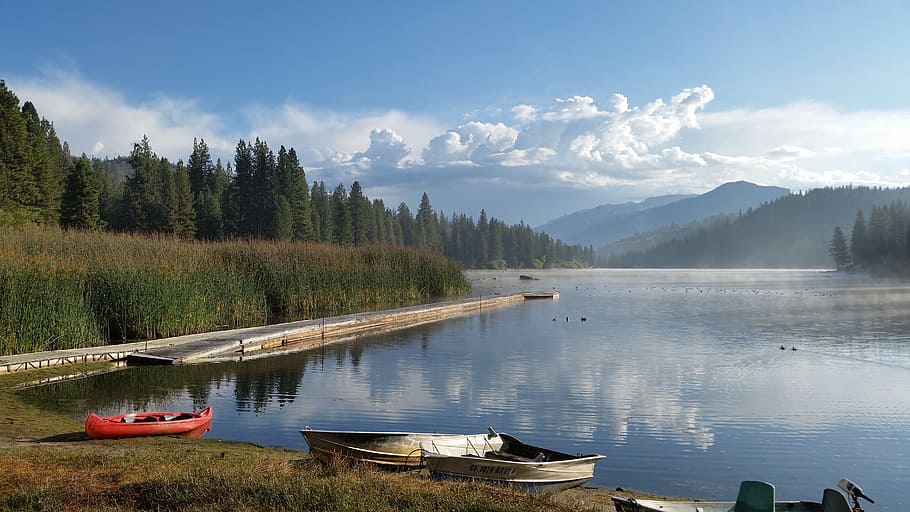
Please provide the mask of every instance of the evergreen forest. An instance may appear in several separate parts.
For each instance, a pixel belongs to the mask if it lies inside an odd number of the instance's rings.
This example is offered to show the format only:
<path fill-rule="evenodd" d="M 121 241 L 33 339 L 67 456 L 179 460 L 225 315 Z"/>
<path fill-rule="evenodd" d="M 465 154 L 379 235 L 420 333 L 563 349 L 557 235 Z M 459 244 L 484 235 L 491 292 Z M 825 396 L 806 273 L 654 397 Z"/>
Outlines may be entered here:
<path fill-rule="evenodd" d="M 910 204 L 910 188 L 893 189 L 861 186 L 820 188 L 788 195 L 733 216 L 718 219 L 686 236 L 663 242 L 646 249 L 629 251 L 609 256 L 607 267 L 729 268 L 830 268 L 833 259 L 836 267 L 844 268 L 853 263 L 893 266 L 910 259 L 907 230 L 910 221 L 906 204 Z M 852 235 L 847 235 L 840 226 L 854 226 Z M 868 222 L 864 218 L 863 211 L 870 212 Z"/>
<path fill-rule="evenodd" d="M 366 196 L 359 182 L 331 187 L 320 181 L 310 183 L 293 147 L 280 146 L 276 153 L 264 140 L 238 141 L 232 162 L 213 161 L 207 144 L 201 139 L 194 140 L 192 154 L 175 162 L 156 154 L 147 135 L 134 145 L 129 155 L 107 160 L 71 155 L 67 144 L 59 140 L 52 122 L 39 116 L 36 106 L 27 100 L 20 106 L 18 97 L 0 80 L 0 227 L 32 224 L 72 229 L 170 235 L 178 238 L 211 241 L 234 240 L 285 240 L 359 246 L 373 244 L 414 247 L 442 254 L 469 268 L 538 268 L 595 266 L 594 248 L 565 244 L 533 229 L 523 222 L 511 226 L 481 211 L 477 220 L 464 214 L 447 215 L 435 212 L 425 192 L 414 214 L 405 202 L 392 206 Z"/>
<path fill-rule="evenodd" d="M 895 200 L 886 205 L 874 206 L 869 210 L 868 220 L 863 210 L 858 210 L 848 238 L 840 226 L 835 226 L 829 246 L 829 253 L 837 269 L 855 268 L 881 272 L 906 274 L 910 273 L 910 210 L 902 200 Z"/>

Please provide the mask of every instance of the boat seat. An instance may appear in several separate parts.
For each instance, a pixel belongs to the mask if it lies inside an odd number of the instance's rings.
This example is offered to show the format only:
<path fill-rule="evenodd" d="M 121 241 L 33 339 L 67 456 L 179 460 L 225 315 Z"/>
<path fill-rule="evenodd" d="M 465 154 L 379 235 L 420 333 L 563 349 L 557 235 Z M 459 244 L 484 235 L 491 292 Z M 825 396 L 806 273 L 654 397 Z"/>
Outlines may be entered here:
<path fill-rule="evenodd" d="M 773 485 L 767 482 L 755 481 L 742 481 L 733 510 L 733 512 L 775 512 L 775 489 Z"/>
<path fill-rule="evenodd" d="M 487 451 L 484 455 L 485 458 L 508 461 L 521 462 L 532 462 L 536 461 L 533 459 L 501 451 Z"/>
<path fill-rule="evenodd" d="M 822 500 L 822 512 L 852 512 L 846 497 L 839 491 L 835 489 L 828 488 L 824 490 Z"/>

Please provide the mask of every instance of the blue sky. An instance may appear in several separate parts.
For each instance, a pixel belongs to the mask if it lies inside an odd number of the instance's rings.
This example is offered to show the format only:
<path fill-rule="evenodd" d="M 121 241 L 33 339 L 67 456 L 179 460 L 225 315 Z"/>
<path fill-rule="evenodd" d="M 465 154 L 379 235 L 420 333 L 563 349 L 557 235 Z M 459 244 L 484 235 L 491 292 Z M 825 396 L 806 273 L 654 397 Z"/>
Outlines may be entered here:
<path fill-rule="evenodd" d="M 906 2 L 331 2 L 275 2 L 266 4 L 164 1 L 146 5 L 104 2 L 15 3 L 5 7 L 4 44 L 0 46 L 0 79 L 52 121 L 73 152 L 110 156 L 126 153 L 146 133 L 157 153 L 174 161 L 188 157 L 194 137 L 203 137 L 217 155 L 229 161 L 238 139 L 264 138 L 272 147 L 293 146 L 303 158 L 309 179 L 325 180 L 328 185 L 359 180 L 370 197 L 415 205 L 425 190 L 437 210 L 477 215 L 481 207 L 505 221 L 538 224 L 578 209 L 662 194 L 704 192 L 724 182 L 741 179 L 798 189 L 853 183 L 898 186 L 910 181 L 910 38 L 910 5 Z"/>

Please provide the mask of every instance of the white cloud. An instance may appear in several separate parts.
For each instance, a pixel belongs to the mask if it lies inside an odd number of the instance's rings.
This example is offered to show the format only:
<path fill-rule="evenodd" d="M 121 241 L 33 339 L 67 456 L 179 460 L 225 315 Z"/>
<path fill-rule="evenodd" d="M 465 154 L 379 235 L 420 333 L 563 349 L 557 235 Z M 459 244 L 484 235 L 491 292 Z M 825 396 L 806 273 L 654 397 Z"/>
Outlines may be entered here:
<path fill-rule="evenodd" d="M 513 149 L 518 133 L 516 129 L 509 127 L 502 123 L 484 123 L 473 121 L 431 139 L 422 156 L 428 165 L 451 165 L 457 163 L 469 163 L 478 164 L 484 162 L 492 155 L 500 154 Z"/>
<path fill-rule="evenodd" d="M 231 160 L 237 140 L 260 137 L 273 146 L 295 147 L 303 165 L 326 181 L 360 179 L 363 185 L 403 196 L 415 187 L 440 188 L 467 180 L 475 188 L 483 185 L 535 187 L 574 207 L 590 206 L 573 202 L 573 197 L 599 198 L 600 203 L 672 192 L 701 192 L 727 181 L 743 179 L 763 184 L 800 188 L 839 184 L 904 185 L 910 177 L 910 110 L 843 111 L 820 102 L 804 102 L 758 109 L 740 109 L 706 112 L 715 94 L 707 85 L 684 89 L 676 94 L 641 105 L 630 105 L 628 98 L 619 92 L 600 100 L 584 94 L 556 100 L 548 105 L 518 104 L 510 108 L 479 106 L 471 115 L 475 120 L 451 127 L 429 116 L 399 111 L 343 112 L 321 109 L 288 101 L 278 105 L 238 105 L 236 112 L 212 113 L 200 100 L 163 95 L 136 100 L 110 88 L 90 82 L 72 72 L 53 71 L 39 78 L 6 78 L 8 85 L 23 100 L 33 101 L 41 115 L 53 121 L 60 138 L 68 142 L 72 152 L 108 156 L 125 154 L 147 133 L 157 154 L 175 160 L 188 157 L 194 138 L 204 138 L 214 155 Z"/>
<path fill-rule="evenodd" d="M 365 160 L 372 164 L 384 164 L 393 166 L 397 166 L 401 160 L 410 154 L 411 150 L 407 145 L 402 137 L 393 130 L 389 129 L 373 129 L 370 133 L 370 145 L 367 151 L 355 154 L 353 158 L 356 161 Z"/>
<path fill-rule="evenodd" d="M 519 121 L 535 121 L 537 112 L 537 107 L 529 105 L 521 104 L 514 106 L 511 110 L 515 119 Z"/>
<path fill-rule="evenodd" d="M 789 145 L 784 145 L 772 149 L 764 153 L 766 157 L 773 160 L 790 160 L 811 157 L 814 153 L 808 149 Z"/>
<path fill-rule="evenodd" d="M 357 154 L 377 156 L 381 145 L 385 144 L 385 164 L 393 157 L 388 151 L 401 151 L 413 144 L 422 147 L 443 128 L 431 119 L 396 111 L 357 114 L 336 112 L 314 109 L 291 103 L 287 103 L 277 108 L 258 106 L 246 109 L 246 115 L 250 130 L 249 138 L 258 136 L 272 142 L 277 141 L 294 146 L 304 165 L 321 167 L 339 165 L 351 162 Z M 375 153 L 370 153 L 373 143 L 380 144 L 373 149 Z M 374 140 L 374 131 L 379 138 Z"/>
<path fill-rule="evenodd" d="M 543 120 L 550 121 L 565 121 L 579 119 L 585 119 L 604 115 L 605 113 L 599 110 L 592 97 L 585 96 L 574 96 L 567 99 L 555 99 L 555 106 L 541 116 Z"/>
<path fill-rule="evenodd" d="M 8 84 L 22 101 L 28 100 L 35 104 L 40 115 L 52 121 L 60 138 L 68 143 L 73 154 L 87 153 L 97 156 L 113 156 L 130 153 L 133 144 L 148 134 L 156 153 L 174 160 L 187 157 L 191 151 L 194 137 L 203 137 L 211 148 L 225 150 L 234 145 L 221 135 L 219 129 L 222 124 L 218 116 L 204 111 L 195 100 L 160 95 L 151 100 L 137 103 L 131 102 L 118 92 L 87 81 L 75 74 L 52 71 L 44 77 L 35 79 L 9 79 Z"/>

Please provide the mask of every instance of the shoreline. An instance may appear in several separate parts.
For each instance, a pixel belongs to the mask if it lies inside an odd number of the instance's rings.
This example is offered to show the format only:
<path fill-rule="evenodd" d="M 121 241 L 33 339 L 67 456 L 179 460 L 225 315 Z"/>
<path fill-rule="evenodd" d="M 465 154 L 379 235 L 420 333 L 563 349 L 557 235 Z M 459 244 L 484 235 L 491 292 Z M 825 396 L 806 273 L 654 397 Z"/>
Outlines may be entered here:
<path fill-rule="evenodd" d="M 143 504 L 147 497 L 132 496 L 137 487 L 144 493 L 172 492 L 173 487 L 190 486 L 199 495 L 192 510 L 221 510 L 228 506 L 246 510 L 314 509 L 308 506 L 276 508 L 235 491 L 224 491 L 227 496 L 214 496 L 213 491 L 249 468 L 261 468 L 246 475 L 242 485 L 261 493 L 280 490 L 281 495 L 295 503 L 303 500 L 307 485 L 322 485 L 329 480 L 333 500 L 340 502 L 354 500 L 363 506 L 318 506 L 318 510 L 388 510 L 415 509 L 409 503 L 426 501 L 428 493 L 433 496 L 433 509 L 462 510 L 464 500 L 474 504 L 488 500 L 481 508 L 488 510 L 613 511 L 610 494 L 643 498 L 655 495 L 590 487 L 580 487 L 543 495 L 533 495 L 522 491 L 468 483 L 432 482 L 425 474 L 401 474 L 361 468 L 321 466 L 306 452 L 210 438 L 190 439 L 169 436 L 118 440 L 89 440 L 79 420 L 26 403 L 12 389 L 33 378 L 54 379 L 75 369 L 83 372 L 108 370 L 112 364 L 103 362 L 69 367 L 54 367 L 0 376 L 0 428 L 0 463 L 13 470 L 10 477 L 0 484 L 0 509 L 99 510 L 99 504 L 90 500 L 96 495 L 126 495 L 140 504 L 135 506 L 119 504 L 116 510 L 135 510 L 162 507 L 162 503 Z M 374 495 L 378 486 L 382 495 L 400 495 L 401 506 L 379 506 Z M 191 474 L 178 478 L 171 473 L 192 470 L 208 472 L 207 477 L 211 482 L 196 482 L 197 476 Z M 54 503 L 51 508 L 29 507 L 33 502 Z M 338 478 L 354 481 L 339 488 Z"/>

